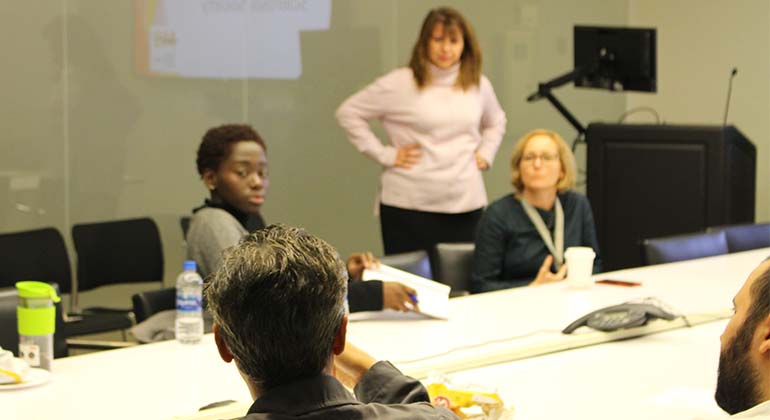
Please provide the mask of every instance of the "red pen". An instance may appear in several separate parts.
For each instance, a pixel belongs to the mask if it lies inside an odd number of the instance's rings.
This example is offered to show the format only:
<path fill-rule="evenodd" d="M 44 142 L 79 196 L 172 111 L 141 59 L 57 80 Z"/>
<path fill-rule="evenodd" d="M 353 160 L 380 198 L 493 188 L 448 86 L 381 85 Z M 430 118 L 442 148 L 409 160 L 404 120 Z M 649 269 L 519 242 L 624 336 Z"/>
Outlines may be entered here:
<path fill-rule="evenodd" d="M 601 279 L 594 282 L 598 284 L 603 284 L 619 286 L 626 287 L 632 287 L 641 286 L 643 283 L 629 280 L 605 279 Z"/>

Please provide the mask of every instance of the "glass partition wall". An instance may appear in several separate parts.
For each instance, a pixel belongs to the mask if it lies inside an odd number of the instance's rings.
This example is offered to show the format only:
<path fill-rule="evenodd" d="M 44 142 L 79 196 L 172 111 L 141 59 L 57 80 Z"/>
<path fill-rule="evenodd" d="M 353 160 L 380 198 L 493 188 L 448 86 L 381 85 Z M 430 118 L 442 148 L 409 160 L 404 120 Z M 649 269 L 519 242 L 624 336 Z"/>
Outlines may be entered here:
<path fill-rule="evenodd" d="M 1 2 L 0 7 L 0 43 L 6 59 L 1 71 L 2 145 L 0 156 L 0 233 L 54 226 L 69 240 L 72 224 L 150 215 L 159 224 L 164 244 L 167 284 L 171 285 L 185 253 L 179 218 L 201 204 L 206 194 L 195 169 L 195 151 L 206 128 L 228 122 L 251 123 L 267 141 L 271 187 L 264 213 L 265 220 L 302 226 L 332 242 L 343 255 L 359 249 L 381 253 L 379 223 L 373 212 L 379 169 L 350 145 L 334 118 L 334 111 L 344 99 L 389 70 L 406 64 L 424 16 L 431 7 L 446 5 L 459 9 L 474 26 L 483 51 L 483 72 L 488 76 L 508 117 L 507 132 L 492 169 L 484 175 L 490 201 L 510 192 L 508 159 L 518 136 L 535 127 L 553 128 L 570 140 L 576 133 L 547 102 L 526 103 L 525 98 L 541 82 L 572 69 L 572 25 L 625 25 L 628 20 L 628 2 L 599 0 L 426 1 L 404 0 L 128 0 L 117 2 L 90 0 L 44 0 L 37 2 Z M 556 94 L 584 124 L 597 120 L 614 121 L 625 109 L 625 95 L 564 87 Z M 81 305 L 105 297 L 97 292 L 81 298 Z"/>

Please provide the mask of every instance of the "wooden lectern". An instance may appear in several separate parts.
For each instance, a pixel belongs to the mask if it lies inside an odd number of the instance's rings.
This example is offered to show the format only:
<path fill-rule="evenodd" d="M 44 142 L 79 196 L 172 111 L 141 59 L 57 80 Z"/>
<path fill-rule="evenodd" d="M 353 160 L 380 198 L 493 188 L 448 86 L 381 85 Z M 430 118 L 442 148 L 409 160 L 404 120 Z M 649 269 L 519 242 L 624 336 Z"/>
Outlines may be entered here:
<path fill-rule="evenodd" d="M 640 243 L 642 239 L 698 231 L 710 226 L 753 222 L 755 209 L 756 148 L 735 126 L 636 125 L 632 124 L 607 124 L 595 123 L 588 126 L 586 135 L 587 147 L 587 194 L 593 209 L 601 253 L 606 271 L 642 265 Z"/>

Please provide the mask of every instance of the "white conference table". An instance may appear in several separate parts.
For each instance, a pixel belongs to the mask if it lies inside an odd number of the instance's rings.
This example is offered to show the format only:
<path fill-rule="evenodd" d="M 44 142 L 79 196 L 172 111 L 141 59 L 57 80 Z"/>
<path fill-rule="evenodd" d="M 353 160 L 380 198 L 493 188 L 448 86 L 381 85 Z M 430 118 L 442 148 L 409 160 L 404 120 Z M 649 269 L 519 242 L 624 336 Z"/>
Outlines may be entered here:
<path fill-rule="evenodd" d="M 554 419 L 617 420 L 691 420 L 695 418 L 718 418 L 725 415 L 714 400 L 720 344 L 719 338 L 727 322 L 723 320 L 684 329 L 679 329 L 632 339 L 613 342 L 454 373 L 451 378 L 457 383 L 473 383 L 495 388 L 504 402 L 515 409 L 514 420 L 550 420 Z"/>
<path fill-rule="evenodd" d="M 516 419 L 573 418 L 581 419 L 664 418 L 645 414 L 718 413 L 710 397 L 715 381 L 720 336 L 724 320 L 688 328 L 462 371 L 452 375 L 459 380 L 468 380 L 498 389 L 504 401 L 517 407 Z M 399 358 L 435 354 L 438 348 L 494 338 L 532 329 L 561 329 L 566 322 L 594 308 L 641 296 L 655 295 L 685 313 L 720 311 L 727 307 L 748 273 L 770 253 L 770 248 L 743 253 L 612 273 L 611 277 L 644 281 L 640 288 L 603 287 L 577 292 L 556 285 L 492 293 L 451 300 L 451 321 L 374 321 L 350 323 L 350 340 L 375 355 L 399 362 Z M 249 401 L 249 394 L 234 366 L 220 361 L 210 334 L 197 346 L 185 346 L 172 341 L 54 360 L 52 381 L 34 388 L 0 391 L 0 419 L 164 419 L 193 412 L 205 404 L 223 400 Z"/>
<path fill-rule="evenodd" d="M 573 289 L 565 282 L 533 287 L 518 288 L 451 299 L 449 320 L 418 319 L 410 322 L 374 315 L 376 320 L 348 323 L 348 339 L 379 359 L 391 360 L 409 374 L 422 379 L 432 369 L 447 371 L 472 368 L 491 363 L 496 363 L 623 338 L 634 331 L 611 335 L 583 328 L 570 335 L 563 335 L 560 331 L 574 320 L 594 310 L 640 298 L 655 297 L 695 323 L 725 318 L 731 313 L 732 299 L 748 275 L 770 252 L 770 247 L 758 250 L 661 265 L 637 268 L 596 275 L 596 279 L 607 278 L 639 281 L 643 286 L 627 287 L 608 285 L 596 285 L 589 289 Z M 648 328 L 639 329 L 638 334 L 646 334 L 652 330 L 669 327 L 666 321 L 657 321 Z M 671 326 L 683 326 L 682 321 Z"/>
<path fill-rule="evenodd" d="M 251 397 L 234 364 L 225 364 L 219 357 L 211 334 L 207 334 L 199 345 L 182 345 L 173 340 L 169 341 L 58 359 L 54 360 L 50 383 L 32 388 L 0 391 L 0 420 L 40 420 L 63 419 L 69 420 L 124 419 L 163 420 L 179 415 L 188 414 L 209 403 L 226 400 L 249 401 Z"/>

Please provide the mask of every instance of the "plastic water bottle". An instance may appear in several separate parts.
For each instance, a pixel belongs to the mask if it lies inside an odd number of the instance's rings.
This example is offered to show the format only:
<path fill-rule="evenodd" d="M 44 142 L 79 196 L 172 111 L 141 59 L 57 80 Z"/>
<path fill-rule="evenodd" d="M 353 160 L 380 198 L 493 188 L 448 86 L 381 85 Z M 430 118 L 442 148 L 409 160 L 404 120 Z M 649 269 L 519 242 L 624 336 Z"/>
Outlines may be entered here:
<path fill-rule="evenodd" d="M 176 311 L 175 334 L 176 338 L 180 343 L 189 344 L 194 344 L 200 342 L 203 334 L 202 295 L 202 287 L 203 283 L 202 279 L 196 270 L 196 261 L 188 260 L 184 262 L 183 271 L 177 278 L 176 285 Z"/>

